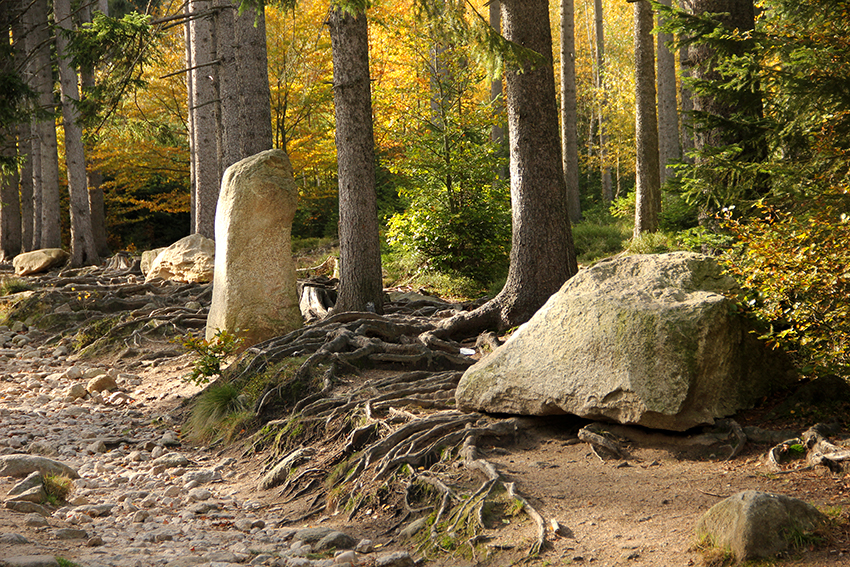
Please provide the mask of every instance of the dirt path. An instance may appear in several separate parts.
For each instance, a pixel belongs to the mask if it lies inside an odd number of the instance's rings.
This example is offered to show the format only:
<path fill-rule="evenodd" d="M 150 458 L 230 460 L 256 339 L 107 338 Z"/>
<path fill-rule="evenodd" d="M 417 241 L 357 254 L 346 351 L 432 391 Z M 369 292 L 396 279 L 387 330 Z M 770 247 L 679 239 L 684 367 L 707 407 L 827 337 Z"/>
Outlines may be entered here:
<path fill-rule="evenodd" d="M 275 491 L 259 491 L 256 486 L 263 469 L 260 458 L 242 458 L 242 443 L 228 449 L 190 446 L 181 437 L 175 410 L 198 389 L 180 380 L 193 363 L 187 355 L 176 356 L 168 343 L 161 344 L 162 356 L 149 352 L 131 359 L 109 358 L 83 362 L 63 351 L 41 345 L 45 337 L 36 330 L 0 331 L 12 337 L 0 342 L 0 455 L 32 451 L 37 442 L 49 447 L 46 452 L 82 471 L 69 500 L 78 506 L 52 507 L 46 520 L 0 507 L 0 561 L 16 556 L 58 556 L 86 567 L 169 565 L 295 565 L 313 567 L 333 564 L 332 554 L 315 555 L 297 542 L 296 530 L 306 527 L 335 528 L 365 543 L 355 560 L 360 565 L 379 565 L 391 552 L 405 551 L 425 565 L 444 566 L 480 565 L 501 566 L 522 562 L 535 528 L 522 514 L 502 521 L 475 554 L 422 554 L 415 542 L 404 540 L 395 527 L 404 528 L 398 509 L 369 509 L 348 524 L 343 513 L 315 516 L 297 525 L 290 522 L 293 512 L 281 503 Z M 707 509 L 721 499 L 748 488 L 798 497 L 847 518 L 850 507 L 850 478 L 818 469 L 773 475 L 761 459 L 770 445 L 749 444 L 734 460 L 726 462 L 721 448 L 694 445 L 694 436 L 657 434 L 637 429 L 617 431 L 628 451 L 628 458 L 603 461 L 585 444 L 575 442 L 576 431 L 587 423 L 565 418 L 521 419 L 517 438 L 481 448 L 485 455 L 548 520 L 557 520 L 562 532 L 549 534 L 550 545 L 538 558 L 526 561 L 531 565 L 614 565 L 680 566 L 704 564 L 704 555 L 694 549 L 694 524 Z M 846 524 L 820 546 L 794 550 L 771 565 L 850 565 L 850 534 Z M 129 400 L 105 403 L 103 399 L 68 400 L 68 387 L 86 379 L 63 376 L 72 366 L 93 374 L 112 373 Z M 188 463 L 157 470 L 154 459 L 169 453 L 183 455 Z M 111 504 L 111 513 L 93 517 L 74 508 Z M 759 412 L 738 416 L 743 425 L 763 425 Z M 0 476 L 0 497 L 4 497 L 17 480 Z M 86 533 L 66 540 L 63 529 L 81 530 Z M 802 420 L 792 425 L 799 433 L 814 422 Z M 24 539 L 16 542 L 2 534 L 17 534 Z M 209 478 L 197 483 L 201 471 L 209 472 Z"/>

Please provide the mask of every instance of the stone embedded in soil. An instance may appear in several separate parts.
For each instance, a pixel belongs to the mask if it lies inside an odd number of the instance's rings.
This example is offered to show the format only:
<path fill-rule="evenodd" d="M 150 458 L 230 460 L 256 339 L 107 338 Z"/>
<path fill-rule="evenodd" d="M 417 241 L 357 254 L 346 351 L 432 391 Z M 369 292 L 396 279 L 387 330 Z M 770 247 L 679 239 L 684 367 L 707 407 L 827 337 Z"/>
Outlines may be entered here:
<path fill-rule="evenodd" d="M 6 455 L 0 457 L 0 476 L 24 477 L 36 471 L 40 472 L 44 475 L 63 475 L 72 479 L 79 478 L 78 472 L 65 464 L 55 460 L 40 456 L 30 455 Z"/>

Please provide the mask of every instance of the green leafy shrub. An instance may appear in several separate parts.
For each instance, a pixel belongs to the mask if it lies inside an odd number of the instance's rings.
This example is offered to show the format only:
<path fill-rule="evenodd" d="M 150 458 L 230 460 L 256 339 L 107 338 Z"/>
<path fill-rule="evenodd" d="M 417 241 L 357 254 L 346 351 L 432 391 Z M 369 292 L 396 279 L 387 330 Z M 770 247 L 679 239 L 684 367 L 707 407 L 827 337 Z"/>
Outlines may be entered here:
<path fill-rule="evenodd" d="M 199 386 L 209 382 L 210 378 L 220 375 L 222 362 L 230 355 L 237 351 L 243 342 L 241 338 L 223 329 L 218 329 L 212 339 L 207 340 L 198 336 L 188 335 L 182 341 L 183 347 L 199 356 L 194 365 L 193 371 L 184 379 Z"/>
<path fill-rule="evenodd" d="M 804 372 L 818 375 L 835 374 L 846 377 L 850 375 L 850 241 L 850 194 L 846 190 L 840 190 L 786 212 L 763 206 L 761 217 L 747 221 L 728 220 L 727 225 L 739 243 L 725 258 L 728 271 L 736 276 L 747 290 L 742 302 L 764 325 L 763 339 L 799 355 Z"/>

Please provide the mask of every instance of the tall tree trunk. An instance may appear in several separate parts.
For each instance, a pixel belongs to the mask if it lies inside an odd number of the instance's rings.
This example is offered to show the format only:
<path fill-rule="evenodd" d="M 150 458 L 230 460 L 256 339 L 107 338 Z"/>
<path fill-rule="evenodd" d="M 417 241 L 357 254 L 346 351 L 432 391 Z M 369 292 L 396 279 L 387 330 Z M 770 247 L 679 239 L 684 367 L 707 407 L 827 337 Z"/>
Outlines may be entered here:
<path fill-rule="evenodd" d="M 243 130 L 246 130 L 241 114 L 242 102 L 240 92 L 241 88 L 236 53 L 236 41 L 235 32 L 237 8 L 231 0 L 215 0 L 215 56 L 219 63 L 216 67 L 217 81 L 217 96 L 220 102 L 219 125 L 219 154 L 220 168 L 222 173 L 231 165 L 245 157 L 241 150 L 241 141 Z"/>
<path fill-rule="evenodd" d="M 662 184 L 669 178 L 675 176 L 675 171 L 668 165 L 681 159 L 681 149 L 679 141 L 679 122 L 676 95 L 676 68 L 674 55 L 666 45 L 673 39 L 672 34 L 664 33 L 659 33 L 657 37 L 657 86 L 658 128 L 660 168 L 660 180 Z M 663 5 L 671 6 L 671 0 L 660 0 Z"/>
<path fill-rule="evenodd" d="M 340 284 L 335 312 L 372 310 L 383 313 L 383 293 L 375 179 L 375 165 L 368 41 L 368 26 L 365 11 L 361 9 L 355 15 L 334 4 L 328 20 L 332 43 L 334 101 L 336 125 L 335 138 L 337 149 L 339 193 Z"/>
<path fill-rule="evenodd" d="M 214 238 L 215 210 L 217 203 L 222 173 L 218 157 L 220 145 L 217 114 L 219 101 L 217 89 L 216 45 L 213 4 L 212 0 L 189 0 L 189 11 L 192 17 L 190 24 L 190 55 L 188 85 L 191 90 L 191 106 L 189 110 L 191 115 L 192 159 L 191 166 L 194 185 L 192 192 L 194 199 L 191 233 L 198 233 L 209 238 Z"/>
<path fill-rule="evenodd" d="M 611 169 L 607 162 L 607 143 L 608 139 L 606 118 L 605 113 L 607 109 L 605 45 L 604 30 L 604 18 L 602 0 L 594 0 L 596 48 L 596 87 L 600 95 L 600 100 L 598 110 L 599 159 L 602 184 L 602 195 L 604 203 L 611 203 L 613 196 Z"/>
<path fill-rule="evenodd" d="M 19 187 L 22 173 L 15 167 L 5 175 L 0 175 L 0 260 L 8 261 L 21 252 L 21 216 Z M 0 3 L 0 30 L 3 34 L 4 47 L 8 47 L 11 33 L 13 56 L 0 59 L 0 72 L 14 74 L 22 67 L 25 54 L 24 27 L 18 10 L 19 3 L 11 2 Z M 19 140 L 19 132 L 24 133 L 24 125 L 8 125 L 0 134 L 0 149 L 6 158 L 26 158 L 25 140 Z"/>
<path fill-rule="evenodd" d="M 653 25 L 653 14 L 650 3 L 645 0 L 638 0 L 634 3 L 635 13 L 635 32 L 636 134 L 636 202 L 634 238 L 645 232 L 655 232 L 658 228 L 658 217 L 661 205 L 658 136 L 658 126 L 656 113 L 655 71 L 654 48 L 652 33 Z"/>
<path fill-rule="evenodd" d="M 509 129 L 512 215 L 512 242 L 509 271 L 506 284 L 496 299 L 500 306 L 502 326 L 511 326 L 528 320 L 565 281 L 577 272 L 577 267 L 569 219 L 558 129 L 558 110 L 556 104 L 548 5 L 547 0 L 502 0 L 504 34 L 507 39 L 541 54 L 545 60 L 537 66 L 526 64 L 523 70 L 510 70 L 505 74 Z"/>
<path fill-rule="evenodd" d="M 712 147 L 722 147 L 734 144 L 741 145 L 743 152 L 742 160 L 761 160 L 767 148 L 760 147 L 760 138 L 736 128 L 718 126 L 710 128 L 697 126 L 694 133 L 694 144 L 697 151 Z M 739 93 L 735 98 L 716 98 L 708 94 L 694 94 L 693 99 L 694 112 L 712 115 L 725 119 L 731 119 L 740 114 L 747 113 L 756 118 L 761 116 L 763 110 L 760 90 Z M 753 30 L 755 25 L 755 13 L 753 0 L 690 0 L 694 14 L 713 13 L 727 14 L 718 18 L 727 29 L 738 30 L 743 33 Z M 715 53 L 711 46 L 703 44 L 691 44 L 688 53 L 688 63 L 694 78 L 709 81 L 718 81 L 726 79 L 715 67 Z M 706 199 L 699 214 L 700 225 L 716 231 L 715 206 L 711 199 Z M 717 171 L 710 183 L 715 188 L 721 188 L 731 181 L 729 177 Z M 744 55 L 745 42 L 727 45 L 731 55 Z M 751 198 L 757 198 L 759 190 L 757 186 Z"/>
<path fill-rule="evenodd" d="M 265 15 L 263 9 L 246 8 L 242 14 L 236 16 L 235 29 L 236 60 L 239 76 L 241 110 L 240 119 L 243 129 L 240 139 L 240 148 L 242 159 L 272 148 L 273 139 L 271 114 L 270 89 L 269 83 Z"/>
<path fill-rule="evenodd" d="M 21 252 L 27 252 L 32 250 L 33 227 L 33 198 L 34 166 L 33 139 L 32 126 L 29 122 L 25 124 L 20 124 L 18 128 L 18 147 L 24 160 L 21 167 L 20 180 Z"/>
<path fill-rule="evenodd" d="M 576 223 L 581 217 L 579 186 L 577 124 L 576 80 L 575 69 L 575 27 L 574 0 L 561 0 L 560 26 L 561 32 L 561 48 L 560 52 L 561 70 L 561 125 L 562 167 L 566 186 L 567 202 L 570 220 Z"/>
<path fill-rule="evenodd" d="M 78 109 L 79 97 L 78 76 L 71 63 L 71 57 L 68 51 L 68 38 L 64 32 L 69 32 L 72 28 L 70 0 L 54 0 L 54 16 L 57 27 L 56 40 L 56 47 L 60 81 L 63 116 L 63 126 L 65 137 L 65 159 L 68 182 L 70 217 L 71 251 L 70 265 L 74 267 L 96 264 L 100 262 L 93 236 L 89 203 L 89 196 L 86 181 L 85 155 Z"/>
<path fill-rule="evenodd" d="M 48 115 L 36 123 L 36 134 L 40 152 L 39 161 L 40 167 L 39 175 L 33 178 L 39 182 L 34 187 L 34 248 L 57 248 L 61 246 L 58 155 L 54 115 L 56 108 L 53 92 L 53 82 L 50 49 L 49 20 L 48 0 L 34 0 L 30 9 L 26 12 L 32 19 L 28 21 L 28 40 L 32 37 L 32 48 L 30 52 L 33 59 L 34 71 L 34 88 L 38 93 L 38 102 L 40 109 Z"/>
<path fill-rule="evenodd" d="M 492 0 L 489 4 L 489 23 L 492 28 L 501 34 L 501 13 L 500 0 Z M 504 85 L 501 77 L 490 80 L 490 99 L 491 103 L 498 100 L 503 96 Z M 491 128 L 491 140 L 501 142 L 505 139 L 505 128 L 500 124 L 494 124 Z M 506 177 L 505 172 L 498 172 L 499 177 Z M 499 102 L 499 109 L 503 111 L 503 103 Z"/>
<path fill-rule="evenodd" d="M 687 83 L 687 79 L 691 76 L 691 64 L 689 58 L 689 46 L 682 46 L 679 50 L 679 69 L 680 79 L 679 83 L 680 119 L 679 125 L 680 131 L 681 149 L 683 161 L 693 164 L 693 159 L 689 154 L 694 148 L 694 138 L 692 126 L 692 119 L 693 103 L 691 90 Z M 679 0 L 679 7 L 689 13 L 693 13 L 693 0 Z"/>
<path fill-rule="evenodd" d="M 101 258 L 109 256 L 111 252 L 108 244 L 105 213 L 105 202 L 103 188 L 103 176 L 89 158 L 91 148 L 86 148 L 87 163 L 86 170 L 86 179 L 88 190 L 88 197 L 93 236 L 97 252 Z M 86 90 L 95 86 L 95 79 L 91 69 L 81 69 L 81 80 L 84 98 Z M 80 8 L 83 23 L 92 22 L 92 5 L 85 4 Z M 108 3 L 105 7 L 101 4 L 94 7 L 108 17 Z"/>

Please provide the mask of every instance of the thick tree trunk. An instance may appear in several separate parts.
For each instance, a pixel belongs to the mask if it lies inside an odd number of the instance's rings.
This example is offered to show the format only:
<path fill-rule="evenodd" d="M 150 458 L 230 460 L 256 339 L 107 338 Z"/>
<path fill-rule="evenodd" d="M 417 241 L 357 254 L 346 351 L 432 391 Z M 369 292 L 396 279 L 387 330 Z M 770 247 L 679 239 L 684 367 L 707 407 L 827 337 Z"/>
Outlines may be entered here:
<path fill-rule="evenodd" d="M 561 0 L 560 24 L 561 28 L 561 122 L 562 166 L 565 180 L 569 215 L 571 222 L 577 222 L 581 217 L 581 211 L 579 187 L 576 86 L 575 63 L 575 33 L 574 0 Z"/>
<path fill-rule="evenodd" d="M 216 12 L 215 19 L 216 59 L 220 62 L 216 65 L 218 97 L 220 103 L 219 124 L 218 124 L 220 140 L 218 157 L 222 174 L 229 166 L 246 157 L 241 150 L 241 138 L 245 125 L 241 116 L 241 107 L 243 103 L 240 94 L 241 87 L 236 56 L 236 46 L 235 27 L 237 8 L 231 0 L 215 0 Z"/>
<path fill-rule="evenodd" d="M 605 79 L 606 71 L 604 25 L 604 17 L 602 0 L 595 0 L 594 4 L 597 72 L 596 77 L 596 86 L 601 95 L 598 111 L 598 123 L 600 172 L 602 184 L 602 198 L 605 203 L 610 203 L 613 198 L 612 177 L 607 155 L 607 142 L 608 136 L 605 112 L 607 107 L 606 84 Z"/>
<path fill-rule="evenodd" d="M 34 175 L 34 203 L 34 248 L 55 248 L 61 246 L 59 195 L 59 177 L 56 132 L 54 117 L 56 109 L 53 93 L 53 83 L 50 48 L 48 0 L 34 0 L 27 15 L 32 17 L 28 21 L 28 47 L 31 36 L 33 46 L 30 51 L 34 67 L 33 87 L 39 94 L 38 105 L 48 115 L 36 123 L 37 142 L 40 150 L 38 175 Z"/>
<path fill-rule="evenodd" d="M 336 5 L 331 11 L 329 18 L 332 46 L 334 100 L 336 123 L 335 139 L 337 148 L 339 192 L 340 285 L 335 311 L 383 311 L 383 294 L 375 180 L 375 167 L 368 43 L 368 27 L 365 11 L 354 16 Z"/>
<path fill-rule="evenodd" d="M 725 13 L 730 15 L 719 18 L 728 29 L 737 29 L 744 32 L 754 29 L 754 11 L 753 0 L 690 0 L 694 14 L 711 13 Z M 693 106 L 695 111 L 708 113 L 723 117 L 730 117 L 742 108 L 748 105 L 754 113 L 761 114 L 760 93 L 752 93 L 757 102 L 751 100 L 738 102 L 722 101 L 706 95 L 697 95 L 693 97 Z M 709 80 L 720 80 L 720 75 L 710 62 L 714 52 L 708 45 L 691 45 L 688 54 L 688 63 L 694 76 L 700 79 Z M 718 128 L 711 130 L 702 129 L 695 133 L 695 144 L 698 149 L 711 146 L 720 146 L 741 141 L 737 139 L 735 133 Z"/>
<path fill-rule="evenodd" d="M 82 130 L 79 120 L 79 112 L 77 107 L 80 98 L 77 74 L 71 64 L 71 57 L 68 51 L 68 39 L 64 32 L 72 30 L 70 0 L 54 0 L 54 16 L 57 27 L 56 47 L 60 81 L 63 116 L 63 126 L 65 137 L 65 159 L 68 182 L 70 217 L 71 251 L 70 266 L 77 267 L 100 263 L 93 235 L 89 203 L 89 196 L 86 181 L 85 154 L 82 139 Z"/>
<path fill-rule="evenodd" d="M 509 272 L 506 284 L 496 299 L 500 306 L 501 326 L 510 327 L 528 320 L 561 285 L 577 271 L 568 212 L 558 129 L 558 111 L 556 105 L 548 4 L 545 0 L 502 0 L 504 34 L 507 39 L 540 53 L 545 61 L 537 66 L 526 64 L 523 70 L 509 70 L 505 75 L 509 126 L 512 217 L 513 230 Z"/>
<path fill-rule="evenodd" d="M 650 3 L 645 0 L 639 0 L 634 3 L 635 13 L 635 57 L 636 91 L 636 201 L 634 236 L 638 237 L 645 232 L 655 232 L 658 228 L 658 217 L 661 205 L 658 136 L 658 126 L 656 113 L 655 71 L 654 48 L 652 33 L 653 25 L 653 14 Z"/>
<path fill-rule="evenodd" d="M 657 39 L 657 86 L 658 128 L 660 168 L 660 180 L 662 184 L 669 178 L 675 176 L 675 171 L 668 165 L 681 159 L 681 149 L 679 141 L 679 124 L 676 94 L 676 68 L 674 55 L 666 45 L 673 39 L 672 34 L 664 33 L 659 33 Z M 670 6 L 672 0 L 661 0 L 662 4 Z"/>
<path fill-rule="evenodd" d="M 190 0 L 189 11 L 192 16 L 190 24 L 190 55 L 188 84 L 191 91 L 190 100 L 191 128 L 190 132 L 192 153 L 193 203 L 192 233 L 198 233 L 209 238 L 214 238 L 215 213 L 222 174 L 218 157 L 220 145 L 217 115 L 219 102 L 216 86 L 217 82 L 216 45 L 213 4 L 212 0 Z"/>
<path fill-rule="evenodd" d="M 243 127 L 240 143 L 240 148 L 242 159 L 272 148 L 272 129 L 265 18 L 264 11 L 248 8 L 235 19 L 235 54 L 241 91 L 240 95 L 241 107 L 240 120 Z"/>

